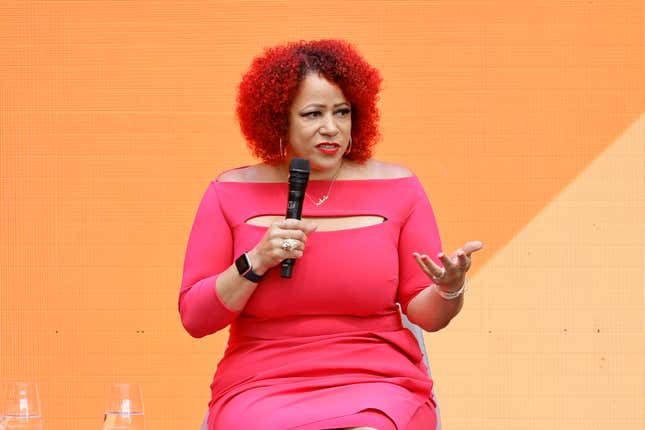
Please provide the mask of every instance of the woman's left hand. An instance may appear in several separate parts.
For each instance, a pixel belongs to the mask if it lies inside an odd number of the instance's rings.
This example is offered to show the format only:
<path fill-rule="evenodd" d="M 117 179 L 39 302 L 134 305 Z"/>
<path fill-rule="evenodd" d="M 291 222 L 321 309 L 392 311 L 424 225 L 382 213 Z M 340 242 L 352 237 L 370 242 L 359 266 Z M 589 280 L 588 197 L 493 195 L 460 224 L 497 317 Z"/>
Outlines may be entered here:
<path fill-rule="evenodd" d="M 441 286 L 443 291 L 449 293 L 459 290 L 465 281 L 465 276 L 471 265 L 472 259 L 471 254 L 483 248 L 482 242 L 478 241 L 471 241 L 466 243 L 463 247 L 455 251 L 450 259 L 443 251 L 437 255 L 444 267 L 439 266 L 429 257 L 425 254 L 413 253 L 417 262 L 421 268 L 437 286 Z"/>

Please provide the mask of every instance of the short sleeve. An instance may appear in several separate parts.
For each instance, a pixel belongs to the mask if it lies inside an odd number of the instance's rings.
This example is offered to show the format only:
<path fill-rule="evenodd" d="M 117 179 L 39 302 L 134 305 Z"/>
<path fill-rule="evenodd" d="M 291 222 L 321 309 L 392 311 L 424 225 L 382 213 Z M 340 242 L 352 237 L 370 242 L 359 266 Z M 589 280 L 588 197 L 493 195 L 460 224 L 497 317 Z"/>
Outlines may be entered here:
<path fill-rule="evenodd" d="M 412 299 L 429 285 L 431 281 L 418 265 L 412 253 L 417 252 L 421 254 L 426 254 L 434 261 L 440 265 L 437 255 L 441 250 L 441 243 L 435 215 L 421 183 L 417 180 L 413 182 L 415 188 L 412 192 L 413 199 L 410 212 L 402 225 L 399 240 L 399 284 L 397 294 L 397 300 L 401 306 L 404 313 L 407 312 L 407 306 Z"/>
<path fill-rule="evenodd" d="M 179 294 L 179 311 L 183 325 L 190 334 L 195 337 L 202 337 L 215 332 L 225 327 L 238 315 L 225 305 L 217 293 L 215 287 L 216 280 L 219 274 L 228 268 L 233 263 L 233 241 L 230 227 L 223 213 L 217 193 L 217 182 L 212 181 L 207 189 L 198 208 L 189 237 L 184 261 L 182 282 Z"/>

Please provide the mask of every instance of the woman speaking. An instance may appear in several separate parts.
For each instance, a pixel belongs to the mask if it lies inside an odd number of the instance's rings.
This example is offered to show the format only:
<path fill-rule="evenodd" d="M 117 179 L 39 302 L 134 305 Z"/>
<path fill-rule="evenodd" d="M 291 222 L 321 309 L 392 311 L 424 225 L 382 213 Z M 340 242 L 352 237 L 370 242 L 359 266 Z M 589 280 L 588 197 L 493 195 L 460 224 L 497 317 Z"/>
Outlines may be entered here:
<path fill-rule="evenodd" d="M 461 308 L 472 253 L 482 248 L 481 242 L 471 241 L 450 255 L 443 253 L 434 214 L 419 179 L 404 166 L 373 160 L 372 152 L 379 135 L 376 103 L 381 81 L 379 72 L 365 61 L 350 44 L 337 39 L 283 44 L 266 50 L 252 62 L 239 87 L 237 113 L 246 142 L 261 163 L 226 171 L 209 184 L 197 211 L 188 242 L 178 306 L 184 327 L 194 337 L 204 337 L 230 325 L 229 343 L 212 380 L 208 429 L 316 430 L 337 428 L 393 430 L 434 429 L 436 424 L 431 382 L 415 337 L 402 325 L 401 310 L 412 322 L 431 332 L 445 327 Z M 311 170 L 302 209 L 302 219 L 285 219 L 290 161 L 294 158 L 308 159 Z M 284 259 L 296 260 L 291 278 L 281 277 L 280 265 Z"/>

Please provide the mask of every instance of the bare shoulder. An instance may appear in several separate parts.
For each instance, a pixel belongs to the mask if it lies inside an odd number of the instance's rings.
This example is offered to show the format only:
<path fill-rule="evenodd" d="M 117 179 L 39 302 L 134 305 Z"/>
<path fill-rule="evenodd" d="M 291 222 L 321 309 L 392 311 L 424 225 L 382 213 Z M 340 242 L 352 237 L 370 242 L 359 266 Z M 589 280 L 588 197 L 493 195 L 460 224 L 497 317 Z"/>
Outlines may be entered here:
<path fill-rule="evenodd" d="M 370 178 L 381 179 L 385 179 L 400 178 L 414 176 L 414 173 L 405 166 L 398 164 L 371 159 L 366 162 L 366 171 Z"/>
<path fill-rule="evenodd" d="M 233 169 L 223 172 L 215 179 L 219 182 L 271 182 L 280 180 L 279 171 L 273 167 L 265 164 L 258 164 L 256 165 L 246 166 Z"/>
<path fill-rule="evenodd" d="M 239 168 L 226 171 L 220 174 L 216 179 L 217 182 L 244 182 L 244 171 L 248 167 L 242 167 L 244 168 Z"/>

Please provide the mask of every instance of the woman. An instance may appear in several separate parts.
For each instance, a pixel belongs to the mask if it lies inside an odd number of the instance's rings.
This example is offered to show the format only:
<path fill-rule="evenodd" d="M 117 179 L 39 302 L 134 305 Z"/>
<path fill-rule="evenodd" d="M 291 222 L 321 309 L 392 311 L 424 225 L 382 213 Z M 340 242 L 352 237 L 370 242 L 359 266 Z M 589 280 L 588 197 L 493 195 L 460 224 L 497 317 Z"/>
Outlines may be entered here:
<path fill-rule="evenodd" d="M 435 427 L 435 406 L 431 397 L 432 385 L 415 338 L 402 326 L 397 302 L 411 321 L 432 332 L 441 329 L 460 311 L 471 253 L 481 248 L 481 242 L 469 242 L 451 257 L 442 253 L 435 218 L 419 180 L 407 168 L 370 159 L 378 134 L 376 100 L 382 78 L 346 41 L 324 40 L 275 46 L 256 59 L 240 84 L 237 111 L 243 133 L 261 164 L 226 171 L 210 184 L 199 207 L 188 242 L 179 305 L 182 321 L 189 334 L 200 338 L 230 325 L 230 341 L 212 382 L 209 429 L 324 429 L 333 428 L 426 429 Z M 301 220 L 284 220 L 289 162 L 295 157 L 308 159 L 312 168 Z M 279 264 L 289 258 L 297 259 L 292 279 L 281 278 Z"/>

